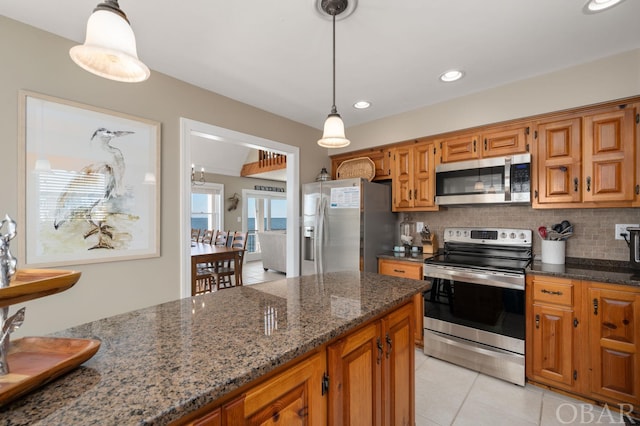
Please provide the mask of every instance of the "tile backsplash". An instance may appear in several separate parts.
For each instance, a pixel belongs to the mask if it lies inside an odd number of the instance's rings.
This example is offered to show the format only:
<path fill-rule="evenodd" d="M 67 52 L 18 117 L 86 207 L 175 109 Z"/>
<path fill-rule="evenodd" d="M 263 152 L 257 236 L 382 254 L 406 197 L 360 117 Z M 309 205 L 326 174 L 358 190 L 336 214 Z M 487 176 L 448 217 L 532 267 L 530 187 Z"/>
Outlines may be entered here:
<path fill-rule="evenodd" d="M 529 229 L 533 231 L 534 254 L 539 258 L 541 251 L 541 240 L 537 233 L 537 228 L 542 225 L 549 227 L 566 219 L 574 225 L 574 235 L 567 240 L 566 257 L 629 261 L 629 250 L 625 240 L 614 240 L 615 224 L 640 223 L 640 208 L 578 209 L 563 209 L 543 210 L 533 209 L 529 206 L 476 206 L 469 207 L 442 208 L 439 212 L 423 212 L 403 213 L 398 215 L 398 230 L 400 222 L 406 219 L 422 222 L 435 232 L 442 246 L 443 230 L 447 227 L 491 227 Z"/>

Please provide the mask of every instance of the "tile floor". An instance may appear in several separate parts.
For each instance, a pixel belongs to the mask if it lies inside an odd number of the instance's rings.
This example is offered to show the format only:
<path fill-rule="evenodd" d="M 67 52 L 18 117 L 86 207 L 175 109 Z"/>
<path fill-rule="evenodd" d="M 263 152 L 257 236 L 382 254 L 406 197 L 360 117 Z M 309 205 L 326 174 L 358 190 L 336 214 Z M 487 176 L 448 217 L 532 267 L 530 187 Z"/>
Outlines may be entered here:
<path fill-rule="evenodd" d="M 286 278 L 286 274 L 270 270 L 264 271 L 261 260 L 254 261 L 246 262 L 243 266 L 243 281 L 244 285 L 248 285 L 285 278 Z"/>
<path fill-rule="evenodd" d="M 586 424 L 601 425 L 625 425 L 619 413 L 528 384 L 522 387 L 466 369 L 432 357 L 425 356 L 421 349 L 416 349 L 416 426 L 502 426 L 557 426 Z M 285 274 L 269 270 L 264 272 L 261 261 L 252 261 L 244 264 L 243 277 L 245 285 L 285 278 Z"/>
<path fill-rule="evenodd" d="M 522 387 L 469 370 L 432 357 L 425 356 L 421 349 L 416 349 L 416 426 L 443 426 L 447 425 L 462 426 L 502 425 L 515 426 L 545 426 L 591 424 L 608 425 L 625 425 L 624 421 L 619 413 L 528 384 Z"/>

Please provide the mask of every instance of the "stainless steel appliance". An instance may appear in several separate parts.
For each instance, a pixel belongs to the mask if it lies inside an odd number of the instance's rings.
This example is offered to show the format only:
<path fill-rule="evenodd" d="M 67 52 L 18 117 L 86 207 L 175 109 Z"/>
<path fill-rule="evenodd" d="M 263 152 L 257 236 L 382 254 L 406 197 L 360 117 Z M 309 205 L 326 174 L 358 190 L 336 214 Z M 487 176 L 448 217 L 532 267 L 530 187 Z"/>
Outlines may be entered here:
<path fill-rule="evenodd" d="M 389 185 L 374 183 L 358 178 L 303 184 L 302 275 L 347 270 L 377 272 L 377 256 L 380 252 L 393 250 L 396 221 L 395 214 L 391 212 L 391 189 Z"/>
<path fill-rule="evenodd" d="M 435 200 L 438 205 L 492 204 L 505 203 L 530 203 L 531 199 L 530 191 L 531 175 L 530 167 L 531 163 L 531 154 L 521 154 L 507 157 L 499 157 L 443 164 L 436 166 L 436 195 Z"/>
<path fill-rule="evenodd" d="M 630 261 L 631 267 L 636 269 L 640 269 L 640 227 L 628 227 L 627 230 L 630 235 L 629 248 L 630 246 Z"/>
<path fill-rule="evenodd" d="M 424 353 L 523 386 L 525 381 L 525 269 L 532 261 L 532 231 L 523 229 L 475 228 L 446 228 L 444 232 L 444 252 L 424 261 L 424 277 L 433 283 L 431 290 L 424 294 Z"/>

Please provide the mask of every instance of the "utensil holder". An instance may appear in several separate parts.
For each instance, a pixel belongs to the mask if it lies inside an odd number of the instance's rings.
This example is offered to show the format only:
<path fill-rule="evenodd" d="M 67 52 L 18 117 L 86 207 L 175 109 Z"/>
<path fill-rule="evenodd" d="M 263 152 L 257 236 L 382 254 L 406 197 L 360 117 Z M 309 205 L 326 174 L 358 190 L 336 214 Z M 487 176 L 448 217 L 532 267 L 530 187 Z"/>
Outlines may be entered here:
<path fill-rule="evenodd" d="M 565 264 L 566 241 L 554 240 L 542 240 L 541 255 L 543 263 L 552 264 Z"/>

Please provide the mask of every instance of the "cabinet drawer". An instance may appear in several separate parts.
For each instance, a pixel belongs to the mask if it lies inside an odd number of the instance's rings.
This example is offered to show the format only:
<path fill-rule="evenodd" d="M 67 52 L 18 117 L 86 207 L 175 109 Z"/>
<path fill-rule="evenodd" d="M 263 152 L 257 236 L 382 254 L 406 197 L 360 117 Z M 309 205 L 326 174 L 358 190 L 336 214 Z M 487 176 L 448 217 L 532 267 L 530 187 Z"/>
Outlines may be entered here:
<path fill-rule="evenodd" d="M 533 295 L 534 301 L 550 303 L 560 305 L 573 306 L 573 285 L 568 281 L 565 283 L 534 280 L 533 285 Z"/>
<path fill-rule="evenodd" d="M 416 279 L 420 280 L 423 279 L 422 264 L 408 261 L 395 261 L 383 259 L 379 259 L 379 265 L 378 272 L 383 275 L 386 275 L 400 277 Z"/>

